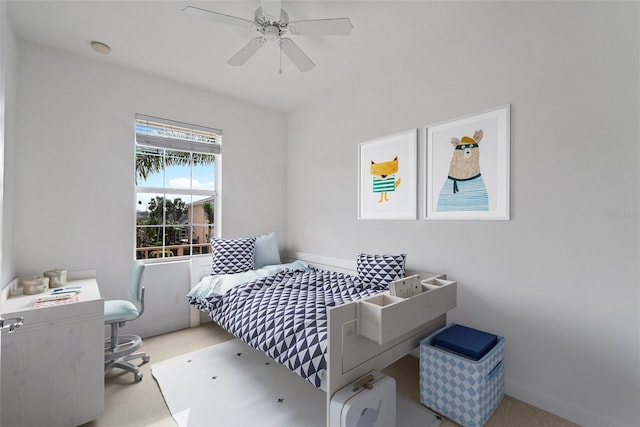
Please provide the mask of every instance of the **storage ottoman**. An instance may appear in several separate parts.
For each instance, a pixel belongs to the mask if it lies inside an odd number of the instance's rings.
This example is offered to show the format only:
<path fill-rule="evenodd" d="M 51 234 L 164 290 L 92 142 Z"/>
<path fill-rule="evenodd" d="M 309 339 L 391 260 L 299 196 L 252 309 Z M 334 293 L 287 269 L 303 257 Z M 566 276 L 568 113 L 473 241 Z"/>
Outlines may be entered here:
<path fill-rule="evenodd" d="M 496 345 L 478 361 L 432 346 L 433 336 L 456 324 L 451 324 L 437 331 L 420 341 L 420 399 L 423 404 L 446 417 L 465 427 L 481 427 L 493 413 L 503 398 L 504 392 L 504 338 L 499 336 Z"/>

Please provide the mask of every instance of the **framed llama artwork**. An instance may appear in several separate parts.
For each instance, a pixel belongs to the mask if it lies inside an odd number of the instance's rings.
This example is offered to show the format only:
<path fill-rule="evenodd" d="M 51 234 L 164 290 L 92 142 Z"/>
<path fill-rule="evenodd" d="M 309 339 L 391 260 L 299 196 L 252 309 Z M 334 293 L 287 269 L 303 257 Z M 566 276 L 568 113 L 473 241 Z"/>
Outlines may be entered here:
<path fill-rule="evenodd" d="M 425 220 L 510 220 L 510 104 L 493 110 L 430 126 L 425 129 L 426 151 L 426 179 Z"/>
<path fill-rule="evenodd" d="M 416 219 L 417 205 L 417 129 L 408 131 L 359 144 L 358 190 L 358 219 Z"/>

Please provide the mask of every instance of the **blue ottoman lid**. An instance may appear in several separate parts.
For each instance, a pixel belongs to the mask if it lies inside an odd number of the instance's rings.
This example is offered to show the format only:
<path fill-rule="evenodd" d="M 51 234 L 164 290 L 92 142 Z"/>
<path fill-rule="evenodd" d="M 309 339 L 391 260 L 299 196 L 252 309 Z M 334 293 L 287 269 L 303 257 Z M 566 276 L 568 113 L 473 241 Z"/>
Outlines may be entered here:
<path fill-rule="evenodd" d="M 431 341 L 432 345 L 470 358 L 474 360 L 479 360 L 495 346 L 498 340 L 496 335 L 461 325 L 454 324 L 434 336 Z"/>

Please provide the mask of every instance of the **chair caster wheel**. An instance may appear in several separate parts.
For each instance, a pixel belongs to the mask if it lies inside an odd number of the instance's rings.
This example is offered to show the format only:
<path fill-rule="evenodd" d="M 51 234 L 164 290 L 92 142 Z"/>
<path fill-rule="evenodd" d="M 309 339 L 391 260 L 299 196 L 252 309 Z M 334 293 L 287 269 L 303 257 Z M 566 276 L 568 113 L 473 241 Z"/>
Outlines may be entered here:
<path fill-rule="evenodd" d="M 147 355 L 147 356 L 142 357 L 142 362 L 144 363 L 148 363 L 150 360 L 150 356 Z"/>
<path fill-rule="evenodd" d="M 137 373 L 135 374 L 134 375 L 134 381 L 136 382 L 140 382 L 142 380 L 143 376 L 143 374 L 141 373 Z"/>

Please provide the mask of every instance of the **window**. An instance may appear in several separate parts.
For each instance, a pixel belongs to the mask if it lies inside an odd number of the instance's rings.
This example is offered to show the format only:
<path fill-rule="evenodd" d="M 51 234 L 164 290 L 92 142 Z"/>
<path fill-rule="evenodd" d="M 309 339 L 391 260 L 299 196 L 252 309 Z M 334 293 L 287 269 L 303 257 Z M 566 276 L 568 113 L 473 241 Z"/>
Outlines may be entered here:
<path fill-rule="evenodd" d="M 220 130 L 137 114 L 135 122 L 136 240 L 136 259 L 162 258 L 203 254 L 210 251 L 210 240 L 218 230 L 220 210 L 217 189 L 219 185 L 216 172 L 220 166 L 221 134 Z"/>

